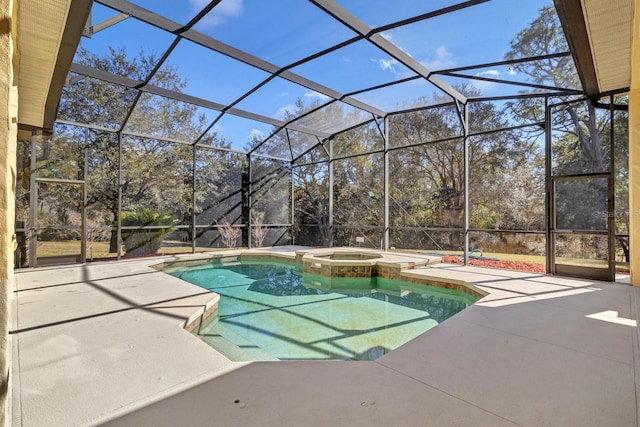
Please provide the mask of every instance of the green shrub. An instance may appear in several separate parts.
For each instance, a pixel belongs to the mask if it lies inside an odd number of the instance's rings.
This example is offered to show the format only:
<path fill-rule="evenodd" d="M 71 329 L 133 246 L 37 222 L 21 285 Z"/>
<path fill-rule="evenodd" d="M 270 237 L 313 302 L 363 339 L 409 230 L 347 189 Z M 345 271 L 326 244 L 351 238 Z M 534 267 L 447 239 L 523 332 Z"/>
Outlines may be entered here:
<path fill-rule="evenodd" d="M 128 226 L 146 227 L 149 226 L 164 226 L 160 228 L 146 229 L 123 229 L 121 233 L 125 251 L 127 255 L 134 255 L 138 256 L 142 255 L 155 254 L 160 247 L 163 239 L 165 235 L 173 231 L 177 219 L 171 215 L 165 212 L 155 212 L 148 208 L 141 207 L 131 211 L 123 211 L 121 217 L 121 223 L 123 227 Z"/>

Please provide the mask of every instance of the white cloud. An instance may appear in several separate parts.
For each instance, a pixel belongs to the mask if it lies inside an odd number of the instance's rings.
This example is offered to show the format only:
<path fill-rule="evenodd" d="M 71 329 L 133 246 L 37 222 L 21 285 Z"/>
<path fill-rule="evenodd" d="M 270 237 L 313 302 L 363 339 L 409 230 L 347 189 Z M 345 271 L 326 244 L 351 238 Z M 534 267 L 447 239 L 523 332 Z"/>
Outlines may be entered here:
<path fill-rule="evenodd" d="M 487 94 L 495 91 L 497 87 L 497 83 L 489 81 L 478 80 L 474 80 L 471 84 L 479 91 L 483 94 Z M 492 69 L 481 72 L 475 74 L 479 77 L 496 78 L 501 75 L 501 72 L 497 70 Z"/>
<path fill-rule="evenodd" d="M 445 69 L 450 68 L 457 64 L 453 58 L 453 54 L 447 50 L 445 46 L 439 46 L 436 50 L 433 58 L 426 60 L 420 62 L 429 70 L 432 71 L 436 71 Z"/>
<path fill-rule="evenodd" d="M 503 71 L 496 69 L 491 69 L 484 71 L 476 73 L 475 76 L 480 77 L 492 78 L 496 79 L 500 77 L 505 77 L 505 75 L 514 76 L 518 74 L 512 66 L 507 66 Z M 490 81 L 475 80 L 470 84 L 478 90 L 483 94 L 496 93 L 501 85 L 498 83 Z"/>
<path fill-rule="evenodd" d="M 500 71 L 496 70 L 486 70 L 488 71 L 481 72 L 476 74 L 476 76 L 484 77 L 488 77 L 493 78 L 500 76 Z"/>
<path fill-rule="evenodd" d="M 304 94 L 305 98 L 314 99 L 318 99 L 322 101 L 327 101 L 331 99 L 330 97 L 315 91 L 309 91 Z"/>
<path fill-rule="evenodd" d="M 415 74 L 407 68 L 404 64 L 393 58 L 371 58 L 370 60 L 378 65 L 382 71 L 390 71 L 394 74 L 396 78 L 407 78 Z M 381 32 L 380 35 L 387 40 L 394 43 L 395 47 L 402 51 L 405 54 L 410 57 L 412 57 L 411 53 L 407 51 L 404 47 L 400 45 L 396 42 L 392 42 L 393 38 L 393 34 L 385 32 Z"/>
<path fill-rule="evenodd" d="M 477 73 L 476 76 L 494 78 L 496 78 L 502 75 L 507 74 L 510 76 L 514 76 L 518 74 L 517 73 L 514 69 L 513 67 L 506 67 L 506 71 L 501 71 L 494 69 L 489 70 Z"/>
<path fill-rule="evenodd" d="M 244 7 L 243 0 L 222 0 L 219 4 L 212 9 L 208 14 L 199 21 L 199 24 L 206 27 L 211 27 L 219 25 L 225 22 L 229 18 L 234 18 L 240 16 L 244 11 Z M 193 10 L 198 12 L 203 9 L 206 5 L 210 3 L 210 0 L 189 0 L 190 3 Z"/>
<path fill-rule="evenodd" d="M 395 66 L 400 64 L 397 60 L 393 59 L 373 59 L 372 57 L 371 61 L 378 64 L 382 71 L 391 71 L 396 72 L 396 70 Z"/>
<path fill-rule="evenodd" d="M 512 66 L 507 66 L 505 70 L 503 71 L 492 69 L 477 73 L 475 75 L 479 77 L 498 78 L 502 75 L 503 79 L 505 75 L 514 76 L 518 74 Z M 484 94 L 494 93 L 498 91 L 499 83 L 488 81 L 475 80 L 472 84 L 473 86 Z"/>
<path fill-rule="evenodd" d="M 447 58 L 452 56 L 452 54 L 447 50 L 445 46 L 439 46 L 436 50 L 436 54 L 438 58 Z"/>
<path fill-rule="evenodd" d="M 257 129 L 254 128 L 253 130 L 252 128 L 247 137 L 248 140 L 252 140 L 257 139 L 262 140 L 265 138 L 265 134 L 261 131 Z"/>
<path fill-rule="evenodd" d="M 287 114 L 287 113 L 291 114 L 295 111 L 296 107 L 292 103 L 287 105 L 280 108 L 276 111 L 275 117 L 280 120 L 284 120 Z"/>
<path fill-rule="evenodd" d="M 385 32 L 381 32 L 380 35 L 387 40 L 390 41 L 393 39 L 393 35 L 391 33 Z"/>

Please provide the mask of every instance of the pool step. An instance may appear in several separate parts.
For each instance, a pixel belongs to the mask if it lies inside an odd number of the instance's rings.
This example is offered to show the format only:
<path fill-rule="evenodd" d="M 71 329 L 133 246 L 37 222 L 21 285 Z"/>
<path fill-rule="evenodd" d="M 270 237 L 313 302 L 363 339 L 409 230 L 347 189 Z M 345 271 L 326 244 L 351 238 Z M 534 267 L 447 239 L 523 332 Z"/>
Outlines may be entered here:
<path fill-rule="evenodd" d="M 205 334 L 201 336 L 202 339 L 233 361 L 275 361 L 279 359 L 272 356 L 261 348 L 249 342 L 241 336 L 237 334 L 221 322 L 216 322 L 215 324 L 209 325 Z"/>

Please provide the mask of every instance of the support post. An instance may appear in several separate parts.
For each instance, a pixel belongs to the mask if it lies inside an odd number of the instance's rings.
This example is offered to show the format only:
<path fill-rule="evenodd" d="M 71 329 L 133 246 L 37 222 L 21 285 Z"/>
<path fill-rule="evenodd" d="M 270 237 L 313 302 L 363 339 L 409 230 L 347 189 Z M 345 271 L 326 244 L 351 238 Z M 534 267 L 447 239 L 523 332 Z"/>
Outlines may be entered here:
<path fill-rule="evenodd" d="M 295 188 L 293 168 L 293 162 L 290 162 L 289 176 L 290 182 L 290 217 L 291 231 L 290 229 L 291 237 L 291 244 L 295 244 L 294 230 L 295 214 Z"/>
<path fill-rule="evenodd" d="M 117 221 L 117 232 L 116 236 L 117 254 L 117 260 L 121 259 L 122 254 L 121 252 L 122 248 L 120 243 L 122 239 L 122 223 L 121 219 L 122 213 L 122 150 L 122 133 L 120 130 L 117 134 L 118 138 L 118 191 L 117 212 L 118 216 Z"/>
<path fill-rule="evenodd" d="M 242 172 L 241 205 L 241 220 L 244 225 L 242 229 L 242 240 L 241 245 L 244 247 L 251 248 L 251 236 L 250 229 L 251 225 L 250 221 L 251 209 L 251 154 L 249 153 L 246 157 L 246 165 Z"/>
<path fill-rule="evenodd" d="M 196 224 L 197 219 L 196 210 L 196 161 L 197 149 L 195 145 L 193 145 L 192 156 L 192 195 L 191 218 L 191 231 L 192 249 L 192 253 L 196 253 L 197 244 L 196 243 L 196 231 L 197 233 Z"/>
<path fill-rule="evenodd" d="M 610 107 L 609 111 L 610 117 L 610 147 L 609 166 L 610 170 L 608 186 L 608 213 L 607 217 L 608 239 L 608 264 L 609 270 L 608 275 L 611 282 L 615 282 L 616 261 L 615 257 L 616 251 L 616 227 L 615 204 L 615 187 L 616 183 L 615 178 L 615 124 L 614 95 L 609 95 Z"/>
<path fill-rule="evenodd" d="M 390 244 L 390 191 L 389 178 L 390 174 L 389 157 L 390 156 L 389 147 L 390 121 L 388 115 L 384 119 L 384 173 L 384 226 L 383 247 L 384 251 L 388 251 Z"/>
<path fill-rule="evenodd" d="M 36 179 L 37 161 L 37 140 L 38 136 L 36 132 L 32 132 L 31 141 L 30 172 L 30 186 L 29 225 L 30 223 L 28 236 L 29 242 L 29 267 L 37 267 L 37 256 L 36 252 L 37 248 L 37 187 Z"/>
<path fill-rule="evenodd" d="M 83 177 L 83 183 L 81 187 L 82 193 L 82 201 L 81 224 L 81 263 L 86 263 L 87 257 L 87 244 L 88 240 L 87 219 L 87 204 L 88 200 L 87 195 L 88 169 L 89 149 L 88 150 L 89 133 L 89 129 L 85 127 L 85 139 Z"/>
<path fill-rule="evenodd" d="M 328 201 L 329 205 L 328 212 L 328 224 L 329 228 L 328 232 L 329 242 L 329 247 L 333 247 L 334 241 L 334 148 L 333 139 L 329 139 L 329 173 L 328 192 L 329 190 Z"/>
<path fill-rule="evenodd" d="M 552 177 L 552 164 L 551 160 L 552 155 L 551 144 L 551 110 L 549 104 L 549 98 L 545 96 L 545 187 L 545 228 L 546 250 L 546 274 L 553 274 L 555 271 L 555 258 L 554 254 L 555 248 L 555 234 L 553 233 L 554 225 L 554 212 L 553 193 L 552 188 L 553 184 Z"/>
<path fill-rule="evenodd" d="M 469 266 L 469 254 L 470 250 L 469 243 L 469 220 L 470 216 L 469 207 L 469 150 L 469 119 L 468 104 L 463 104 L 463 118 L 462 122 L 464 135 L 464 211 L 464 265 Z"/>

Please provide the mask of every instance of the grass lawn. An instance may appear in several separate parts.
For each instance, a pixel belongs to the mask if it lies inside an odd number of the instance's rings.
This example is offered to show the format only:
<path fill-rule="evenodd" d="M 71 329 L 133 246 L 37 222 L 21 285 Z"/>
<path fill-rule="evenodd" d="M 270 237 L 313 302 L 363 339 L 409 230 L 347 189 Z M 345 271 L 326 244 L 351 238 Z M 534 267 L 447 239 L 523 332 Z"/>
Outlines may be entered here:
<path fill-rule="evenodd" d="M 81 241 L 39 241 L 37 251 L 38 257 L 56 256 L 63 255 L 73 255 L 80 254 L 81 250 Z M 109 253 L 109 242 L 89 242 L 87 245 L 87 260 L 111 258 L 116 258 L 117 254 L 113 253 Z M 186 253 L 191 253 L 192 247 L 190 242 L 178 242 L 172 241 L 170 242 L 165 242 L 156 255 L 162 255 Z M 219 248 L 196 247 L 196 252 L 224 250 Z"/>
<path fill-rule="evenodd" d="M 38 241 L 38 257 L 62 255 L 74 255 L 80 253 L 81 241 Z M 482 256 L 508 261 L 515 261 L 545 264 L 545 257 L 540 255 L 532 255 L 497 253 L 484 252 Z M 109 253 L 109 242 L 89 242 L 87 246 L 87 260 L 112 258 L 116 258 L 116 253 Z M 191 253 L 192 249 L 190 242 L 166 241 L 156 255 L 164 255 L 186 253 Z M 606 261 L 563 258 L 561 260 L 563 264 L 579 265 L 606 268 Z M 462 255 L 462 251 L 445 251 L 427 250 L 423 251 L 411 250 L 398 250 L 404 252 L 418 252 L 440 253 L 450 255 Z M 619 271 L 629 271 L 629 263 L 623 262 L 617 262 L 616 266 Z M 202 252 L 224 250 L 223 248 L 196 247 L 196 252 Z M 473 255 L 480 255 L 476 251 Z"/>
<path fill-rule="evenodd" d="M 546 257 L 541 255 L 533 255 L 515 254 L 501 253 L 483 252 L 483 257 L 494 258 L 506 261 L 528 262 L 545 265 L 546 261 Z M 606 260 L 596 260 L 569 258 L 557 258 L 556 261 L 564 264 L 593 267 L 606 268 L 608 267 Z M 430 250 L 426 251 L 408 250 L 399 250 L 401 251 L 422 253 L 423 252 L 463 256 L 463 251 L 448 251 Z M 629 271 L 629 262 L 616 261 L 616 269 L 619 271 Z M 474 252 L 473 255 L 480 255 L 480 252 Z"/>

